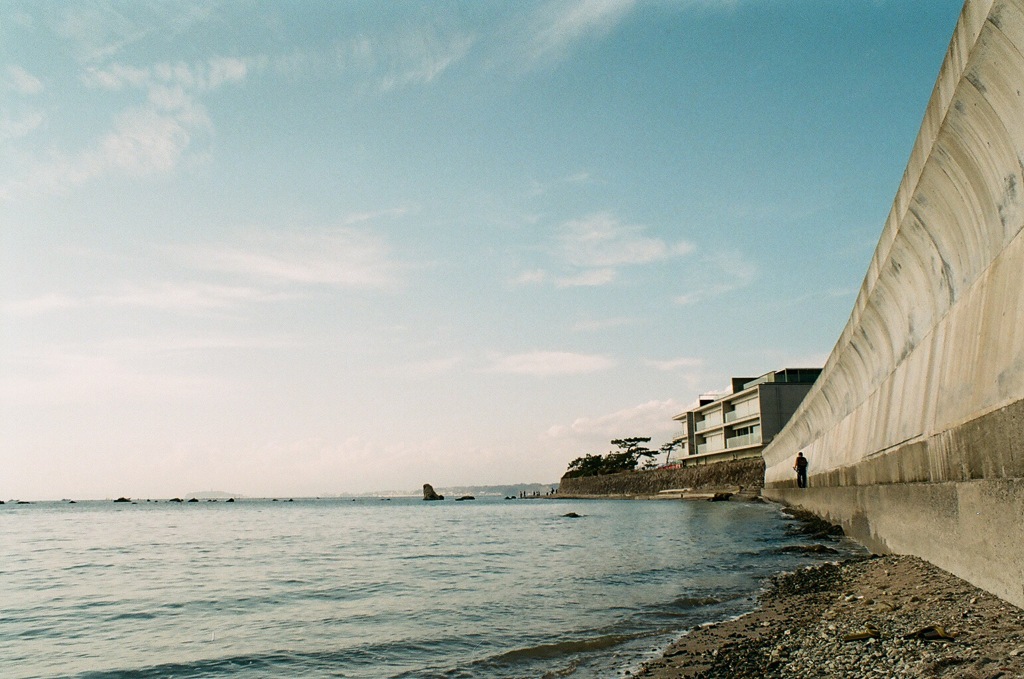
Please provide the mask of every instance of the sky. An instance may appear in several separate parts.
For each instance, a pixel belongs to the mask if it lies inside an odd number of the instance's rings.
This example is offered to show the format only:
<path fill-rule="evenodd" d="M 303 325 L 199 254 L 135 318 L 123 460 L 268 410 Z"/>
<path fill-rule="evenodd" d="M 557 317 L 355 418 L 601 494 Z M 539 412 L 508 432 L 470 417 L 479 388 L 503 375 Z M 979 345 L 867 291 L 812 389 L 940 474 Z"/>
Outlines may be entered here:
<path fill-rule="evenodd" d="M 649 436 L 657 447 L 680 431 L 672 416 L 730 379 L 787 367 L 821 367 L 845 324 L 895 194 L 960 10 L 960 0 L 563 0 L 443 2 L 49 2 L 0 0 L 0 499 L 169 497 L 206 489 L 256 496 L 311 496 L 439 486 L 555 482 L 575 456 L 609 451 L 611 438 Z"/>

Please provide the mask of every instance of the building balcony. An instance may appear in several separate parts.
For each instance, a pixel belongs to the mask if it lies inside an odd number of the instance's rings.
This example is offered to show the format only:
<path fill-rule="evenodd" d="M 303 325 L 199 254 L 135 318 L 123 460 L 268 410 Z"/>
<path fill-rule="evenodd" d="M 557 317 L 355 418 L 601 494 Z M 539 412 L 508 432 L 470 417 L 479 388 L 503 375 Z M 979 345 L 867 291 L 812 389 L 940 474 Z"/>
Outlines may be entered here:
<path fill-rule="evenodd" d="M 725 414 L 725 423 L 730 423 L 743 420 L 752 419 L 758 419 L 760 415 L 760 411 L 745 413 L 734 411 L 732 411 Z"/>
<path fill-rule="evenodd" d="M 724 425 L 722 418 L 716 416 L 716 417 L 703 420 L 695 424 L 694 429 L 695 432 L 701 432 L 710 429 L 719 428 Z"/>
<path fill-rule="evenodd" d="M 761 443 L 761 435 L 760 432 L 727 438 L 726 443 L 726 448 L 730 449 L 740 447 L 759 444 Z"/>

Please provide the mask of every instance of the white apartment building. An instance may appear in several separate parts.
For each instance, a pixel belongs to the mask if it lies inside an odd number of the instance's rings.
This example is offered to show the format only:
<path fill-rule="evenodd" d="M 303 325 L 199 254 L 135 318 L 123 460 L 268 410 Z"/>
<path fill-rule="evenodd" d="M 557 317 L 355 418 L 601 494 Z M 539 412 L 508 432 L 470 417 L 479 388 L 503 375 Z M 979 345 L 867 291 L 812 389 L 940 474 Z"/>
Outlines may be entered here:
<path fill-rule="evenodd" d="M 682 431 L 676 440 L 680 442 L 680 449 L 673 461 L 679 464 L 690 465 L 760 456 L 762 450 L 787 423 L 821 372 L 819 368 L 787 368 L 770 372 L 755 378 L 740 377 L 732 378 L 730 390 L 722 394 L 704 395 L 698 398 L 697 406 L 674 417 L 682 426 Z"/>

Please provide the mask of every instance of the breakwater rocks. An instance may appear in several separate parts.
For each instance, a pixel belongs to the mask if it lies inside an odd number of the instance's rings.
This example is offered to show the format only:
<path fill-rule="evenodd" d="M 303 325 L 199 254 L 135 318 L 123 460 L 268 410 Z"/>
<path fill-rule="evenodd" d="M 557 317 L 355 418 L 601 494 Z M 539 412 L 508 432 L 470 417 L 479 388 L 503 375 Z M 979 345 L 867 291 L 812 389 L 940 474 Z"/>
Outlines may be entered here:
<path fill-rule="evenodd" d="M 717 489 L 742 487 L 746 491 L 756 491 L 763 487 L 764 475 L 764 462 L 759 458 L 721 462 L 712 464 L 669 469 L 659 469 L 644 471 L 634 471 L 598 476 L 570 478 L 563 477 L 560 482 L 559 495 L 563 497 L 608 496 L 652 496 L 664 491 L 679 489 L 704 490 L 711 492 Z"/>

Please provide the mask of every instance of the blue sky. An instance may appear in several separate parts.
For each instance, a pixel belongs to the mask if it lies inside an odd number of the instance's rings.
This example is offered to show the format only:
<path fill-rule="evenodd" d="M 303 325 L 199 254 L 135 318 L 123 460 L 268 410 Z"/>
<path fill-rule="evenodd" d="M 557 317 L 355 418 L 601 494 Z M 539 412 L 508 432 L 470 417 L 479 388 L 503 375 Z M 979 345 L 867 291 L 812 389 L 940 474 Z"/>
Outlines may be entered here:
<path fill-rule="evenodd" d="M 242 2 L 0 2 L 0 498 L 164 497 L 207 488 L 257 495 L 310 495 L 443 485 L 554 481 L 574 456 L 607 451 L 610 438 L 645 434 L 660 445 L 677 431 L 671 416 L 733 375 L 756 375 L 785 366 L 821 366 L 844 325 L 895 193 L 960 9 L 958 0 L 889 2 L 877 0 L 554 0 L 510 3 Z"/>

